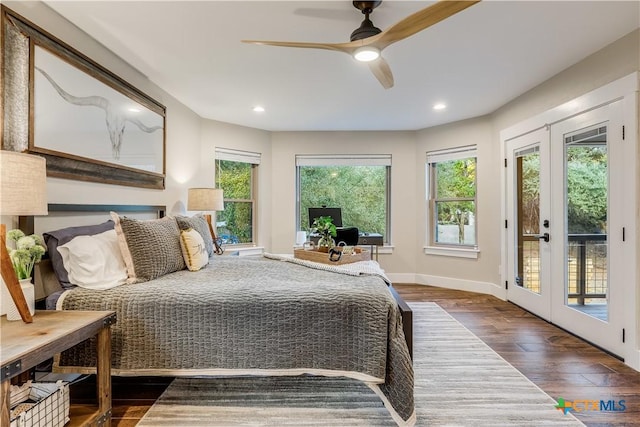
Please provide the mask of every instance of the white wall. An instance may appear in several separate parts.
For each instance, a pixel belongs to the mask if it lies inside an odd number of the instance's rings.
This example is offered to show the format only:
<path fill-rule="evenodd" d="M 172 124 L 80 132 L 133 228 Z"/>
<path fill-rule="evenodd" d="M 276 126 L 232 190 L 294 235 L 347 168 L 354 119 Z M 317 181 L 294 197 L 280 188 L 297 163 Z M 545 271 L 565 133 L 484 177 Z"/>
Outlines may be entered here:
<path fill-rule="evenodd" d="M 41 3 L 9 1 L 5 4 L 167 106 L 166 190 L 152 190 L 48 178 L 49 203 L 126 203 L 167 205 L 169 212 L 185 212 L 186 188 L 214 184 L 214 147 L 234 148 L 262 153 L 258 200 L 258 242 L 271 252 L 290 252 L 295 236 L 295 154 L 319 153 L 392 153 L 392 188 L 391 235 L 393 252 L 379 256 L 383 268 L 400 281 L 414 281 L 463 287 L 476 284 L 476 289 L 493 293 L 492 287 L 499 287 L 500 248 L 499 233 L 501 225 L 499 206 L 500 167 L 499 130 L 639 69 L 637 30 L 512 101 L 491 115 L 414 132 L 269 132 L 203 119 L 151 82 L 143 75 Z M 424 160 L 426 151 L 462 145 L 478 144 L 478 241 L 481 256 L 475 261 L 424 254 L 425 234 L 425 175 Z"/>
<path fill-rule="evenodd" d="M 635 30 L 613 43 L 554 76 L 548 80 L 504 105 L 492 114 L 495 141 L 499 141 L 499 131 L 530 117 L 571 100 L 640 69 L 640 30 Z"/>
<path fill-rule="evenodd" d="M 38 2 L 17 2 L 11 1 L 4 4 L 49 33 L 63 41 L 166 106 L 166 190 L 155 190 L 77 181 L 55 178 L 47 178 L 48 203 L 93 203 L 152 204 L 167 205 L 169 212 L 181 210 L 186 199 L 186 189 L 194 184 L 194 172 L 197 170 L 200 144 L 200 118 L 196 114 L 151 82 L 146 77 L 42 3 Z"/>
<path fill-rule="evenodd" d="M 502 221 L 500 185 L 502 164 L 499 131 L 528 118 L 536 115 L 640 69 L 640 30 L 636 30 L 513 100 L 489 116 L 458 122 L 417 131 L 416 160 L 417 188 L 416 199 L 424 201 L 425 193 L 425 151 L 473 144 L 478 144 L 478 175 L 477 179 L 478 209 L 477 213 L 479 256 L 477 260 L 451 258 L 435 255 L 423 255 L 422 250 L 425 235 L 426 203 L 417 204 L 418 212 L 417 219 L 418 241 L 414 252 L 416 257 L 415 282 L 489 293 L 502 297 L 505 295 L 500 276 L 501 262 L 501 233 Z"/>
<path fill-rule="evenodd" d="M 271 138 L 270 132 L 225 123 L 211 120 L 202 120 L 201 146 L 198 155 L 200 159 L 198 180 L 205 186 L 213 186 L 215 182 L 215 148 L 222 148 L 242 150 L 261 154 L 261 164 L 258 168 L 257 212 L 257 222 L 254 232 L 257 238 L 256 242 L 268 250 L 271 246 L 271 224 L 273 200 Z"/>
<path fill-rule="evenodd" d="M 492 138 L 492 125 L 489 117 L 482 117 L 417 131 L 417 138 L 415 167 L 418 173 L 418 186 L 415 198 L 419 201 L 417 229 L 418 240 L 415 252 L 417 258 L 416 281 L 420 283 L 480 291 L 487 293 L 495 293 L 494 287 L 499 283 L 500 241 L 495 237 L 500 235 L 500 192 L 495 190 L 500 187 L 499 162 L 499 152 Z M 426 153 L 430 151 L 463 146 L 471 144 L 477 145 L 477 201 L 476 224 L 479 254 L 478 259 L 468 259 L 438 255 L 425 255 L 423 249 L 426 244 L 427 225 L 426 182 Z"/>
<path fill-rule="evenodd" d="M 270 164 L 268 149 L 269 134 L 266 132 L 203 119 L 152 82 L 142 74 L 42 3 L 34 1 L 26 2 L 9 1 L 4 4 L 31 21 L 36 25 L 63 41 L 166 106 L 166 170 L 165 191 L 52 178 L 47 179 L 48 203 L 88 203 L 153 204 L 166 205 L 169 213 L 185 213 L 187 188 L 197 186 L 214 186 L 214 165 L 213 150 L 216 145 L 262 152 L 267 151 L 266 162 Z M 264 202 L 266 215 L 270 213 L 268 192 Z M 268 173 L 260 178 L 268 183 Z M 262 227 L 263 233 L 267 235 L 266 227 Z"/>

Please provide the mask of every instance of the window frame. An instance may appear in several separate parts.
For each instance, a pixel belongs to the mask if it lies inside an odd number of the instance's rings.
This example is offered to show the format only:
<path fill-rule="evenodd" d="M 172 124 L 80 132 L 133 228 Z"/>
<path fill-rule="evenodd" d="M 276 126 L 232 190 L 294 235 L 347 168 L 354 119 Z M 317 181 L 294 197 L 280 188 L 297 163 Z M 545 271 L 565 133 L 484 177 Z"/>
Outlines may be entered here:
<path fill-rule="evenodd" d="M 219 161 L 226 161 L 251 164 L 250 175 L 250 199 L 235 199 L 224 197 L 224 203 L 230 202 L 251 203 L 251 242 L 236 243 L 225 243 L 225 247 L 237 248 L 250 247 L 254 247 L 258 244 L 257 240 L 258 232 L 257 226 L 258 222 L 258 204 L 257 200 L 258 178 L 258 167 L 261 161 L 261 154 L 247 151 L 222 148 L 216 148 L 214 161 L 215 163 L 215 172 L 214 179 L 215 185 L 224 191 L 224 187 L 219 187 L 218 173 L 219 165 Z M 217 233 L 217 225 L 216 227 L 216 235 Z"/>
<path fill-rule="evenodd" d="M 477 258 L 479 252 L 478 237 L 478 180 L 478 151 L 476 145 L 470 145 L 447 149 L 430 151 L 426 153 L 425 173 L 426 183 L 426 244 L 424 248 L 425 254 L 452 256 L 466 258 Z M 474 222 L 475 244 L 468 244 L 442 243 L 436 241 L 438 222 L 436 211 L 436 205 L 440 202 L 464 202 L 469 201 L 474 202 Z M 437 164 L 448 161 L 468 159 L 475 158 L 476 168 L 476 173 L 474 181 L 474 197 L 437 198 Z"/>
<path fill-rule="evenodd" d="M 352 154 L 342 155 L 338 154 L 308 155 L 301 154 L 295 156 L 296 168 L 296 201 L 295 205 L 296 225 L 296 230 L 306 230 L 309 225 L 300 223 L 301 215 L 301 185 L 300 168 L 317 166 L 322 167 L 343 166 L 385 166 L 385 211 L 386 215 L 385 222 L 385 233 L 383 237 L 383 246 L 391 246 L 391 178 L 392 154 Z"/>

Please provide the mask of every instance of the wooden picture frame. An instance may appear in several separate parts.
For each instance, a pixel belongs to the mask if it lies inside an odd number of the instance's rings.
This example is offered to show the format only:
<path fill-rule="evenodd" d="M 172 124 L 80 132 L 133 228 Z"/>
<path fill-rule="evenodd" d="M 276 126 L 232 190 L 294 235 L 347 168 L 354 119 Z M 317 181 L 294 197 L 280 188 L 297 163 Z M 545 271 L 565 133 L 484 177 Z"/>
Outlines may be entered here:
<path fill-rule="evenodd" d="M 155 189 L 165 189 L 166 110 L 164 106 L 119 77 L 6 7 L 1 6 L 0 36 L 2 73 L 2 110 L 3 124 L 0 130 L 3 149 L 37 154 L 47 159 L 47 176 Z"/>

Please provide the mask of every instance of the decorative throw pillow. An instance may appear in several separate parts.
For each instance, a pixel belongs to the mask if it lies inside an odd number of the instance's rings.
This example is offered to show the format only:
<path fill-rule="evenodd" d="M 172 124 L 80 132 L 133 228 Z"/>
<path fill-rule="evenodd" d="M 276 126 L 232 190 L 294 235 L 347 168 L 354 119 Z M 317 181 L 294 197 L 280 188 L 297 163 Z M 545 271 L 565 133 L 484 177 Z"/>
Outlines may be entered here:
<path fill-rule="evenodd" d="M 176 221 L 172 216 L 154 220 L 140 220 L 121 217 L 116 212 L 110 212 L 115 224 L 115 229 L 118 236 L 118 242 L 127 270 L 129 283 L 148 281 L 166 274 L 186 268 L 180 244 L 180 234 Z"/>
<path fill-rule="evenodd" d="M 64 267 L 62 257 L 57 248 L 69 242 L 75 237 L 83 235 L 93 235 L 105 232 L 105 231 L 114 229 L 114 222 L 110 220 L 103 223 L 94 225 L 70 227 L 43 233 L 43 237 L 45 241 L 53 269 L 62 287 L 66 289 L 74 287 L 74 285 L 70 283 L 67 270 Z"/>
<path fill-rule="evenodd" d="M 124 284 L 128 278 L 125 264 L 118 245 L 118 239 L 115 230 L 110 230 L 99 234 L 76 237 L 67 243 L 57 248 L 61 255 L 71 283 L 84 288 L 100 290 L 109 289 Z"/>
<path fill-rule="evenodd" d="M 212 256 L 214 252 L 213 238 L 212 238 L 208 223 L 203 215 L 204 214 L 197 214 L 191 217 L 181 216 L 175 217 L 179 227 L 182 230 L 187 230 L 191 228 L 197 231 L 202 237 L 209 256 Z"/>
<path fill-rule="evenodd" d="M 183 256 L 188 269 L 191 271 L 197 271 L 209 263 L 209 255 L 205 247 L 205 244 L 203 239 L 199 232 L 191 228 L 190 229 L 180 231 L 180 242 Z"/>

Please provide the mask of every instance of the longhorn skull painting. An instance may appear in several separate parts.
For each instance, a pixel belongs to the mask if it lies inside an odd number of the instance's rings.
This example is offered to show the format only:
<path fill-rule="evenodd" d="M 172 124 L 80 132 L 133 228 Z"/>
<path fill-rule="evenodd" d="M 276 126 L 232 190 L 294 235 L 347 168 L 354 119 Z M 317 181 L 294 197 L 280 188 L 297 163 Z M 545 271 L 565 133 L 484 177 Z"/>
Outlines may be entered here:
<path fill-rule="evenodd" d="M 59 86 L 48 73 L 38 67 L 35 67 L 49 82 L 60 96 L 66 101 L 74 105 L 96 107 L 105 111 L 105 121 L 112 148 L 112 154 L 114 159 L 119 159 L 127 122 L 136 126 L 142 131 L 146 133 L 152 133 L 163 128 L 160 126 L 147 126 L 138 119 L 127 114 L 126 112 L 117 110 L 108 99 L 101 96 L 75 96 L 69 93 Z"/>

